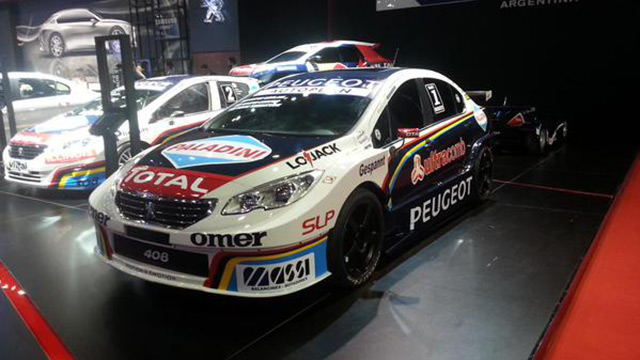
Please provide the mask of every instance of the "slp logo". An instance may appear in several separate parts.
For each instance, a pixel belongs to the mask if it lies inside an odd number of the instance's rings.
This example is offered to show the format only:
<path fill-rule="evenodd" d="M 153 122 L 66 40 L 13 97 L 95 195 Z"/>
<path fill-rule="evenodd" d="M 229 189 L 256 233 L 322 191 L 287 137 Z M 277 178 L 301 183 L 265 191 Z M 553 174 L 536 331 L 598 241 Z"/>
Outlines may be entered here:
<path fill-rule="evenodd" d="M 315 263 L 313 254 L 308 254 L 290 261 L 272 264 L 257 265 L 250 265 L 238 264 L 236 267 L 236 274 L 238 282 L 238 290 L 241 292 L 270 292 L 283 290 L 292 287 L 299 286 L 311 281 L 315 278 Z"/>
<path fill-rule="evenodd" d="M 327 145 L 308 151 L 303 152 L 302 155 L 298 156 L 291 161 L 287 161 L 286 163 L 291 169 L 295 169 L 301 166 L 307 165 L 307 164 L 313 167 L 313 162 L 323 157 L 331 155 L 342 151 L 337 147 L 337 143 Z"/>
<path fill-rule="evenodd" d="M 215 165 L 241 163 L 251 162 L 263 159 L 271 153 L 272 149 L 250 136 L 245 136 L 231 135 L 199 140 L 190 141 L 173 145 L 162 151 L 162 153 L 172 164 L 175 168 L 182 168 L 209 165 Z"/>

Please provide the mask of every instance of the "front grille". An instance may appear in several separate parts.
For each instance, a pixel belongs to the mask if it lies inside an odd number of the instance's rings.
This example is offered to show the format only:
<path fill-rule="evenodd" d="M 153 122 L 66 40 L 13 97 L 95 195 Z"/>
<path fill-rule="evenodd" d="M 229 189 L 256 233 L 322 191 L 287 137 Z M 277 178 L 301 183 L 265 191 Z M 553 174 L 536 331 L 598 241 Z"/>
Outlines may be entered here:
<path fill-rule="evenodd" d="M 46 150 L 46 145 L 15 145 L 11 144 L 9 149 L 9 153 L 11 158 L 18 159 L 23 159 L 30 160 L 35 158 Z"/>
<path fill-rule="evenodd" d="M 37 172 L 20 173 L 19 172 L 7 171 L 8 178 L 24 181 L 36 183 L 40 183 L 42 181 L 43 177 L 41 173 Z"/>
<path fill-rule="evenodd" d="M 215 199 L 197 200 L 187 200 L 164 198 L 118 191 L 116 195 L 116 204 L 121 214 L 126 218 L 130 220 L 139 221 L 152 224 L 157 224 L 166 227 L 180 229 L 191 225 L 203 219 L 212 213 L 215 207 Z"/>

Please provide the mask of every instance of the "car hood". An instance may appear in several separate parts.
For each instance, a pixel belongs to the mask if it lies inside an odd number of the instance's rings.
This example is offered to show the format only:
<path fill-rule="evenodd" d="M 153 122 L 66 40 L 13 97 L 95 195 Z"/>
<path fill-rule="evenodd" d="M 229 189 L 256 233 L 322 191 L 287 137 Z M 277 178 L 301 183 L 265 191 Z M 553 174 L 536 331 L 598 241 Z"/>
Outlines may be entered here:
<path fill-rule="evenodd" d="M 251 188 L 260 184 L 244 184 L 241 178 L 254 172 L 271 167 L 280 169 L 276 172 L 270 172 L 266 181 L 310 170 L 330 159 L 333 155 L 343 152 L 348 142 L 331 137 L 311 137 L 285 136 L 265 134 L 251 134 L 211 133 L 199 128 L 159 146 L 148 153 L 127 173 L 123 175 L 123 180 L 120 186 L 121 190 L 154 194 L 160 196 L 179 198 L 198 198 L 229 182 L 236 181 Z"/>
<path fill-rule="evenodd" d="M 100 22 L 101 24 L 118 25 L 124 27 L 128 27 L 131 25 L 126 21 L 115 19 L 101 19 Z"/>

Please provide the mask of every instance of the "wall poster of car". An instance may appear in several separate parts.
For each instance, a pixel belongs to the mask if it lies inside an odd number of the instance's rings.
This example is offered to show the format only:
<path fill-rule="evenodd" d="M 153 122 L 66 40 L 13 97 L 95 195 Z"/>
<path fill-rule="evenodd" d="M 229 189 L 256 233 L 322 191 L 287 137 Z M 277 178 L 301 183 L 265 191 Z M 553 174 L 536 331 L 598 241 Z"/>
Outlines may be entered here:
<path fill-rule="evenodd" d="M 94 36 L 130 34 L 135 45 L 135 28 L 130 24 L 128 2 L 124 0 L 109 0 L 89 2 L 55 0 L 44 2 L 23 2 L 19 8 L 16 30 L 17 40 L 26 69 L 59 76 L 79 83 L 98 83 Z"/>

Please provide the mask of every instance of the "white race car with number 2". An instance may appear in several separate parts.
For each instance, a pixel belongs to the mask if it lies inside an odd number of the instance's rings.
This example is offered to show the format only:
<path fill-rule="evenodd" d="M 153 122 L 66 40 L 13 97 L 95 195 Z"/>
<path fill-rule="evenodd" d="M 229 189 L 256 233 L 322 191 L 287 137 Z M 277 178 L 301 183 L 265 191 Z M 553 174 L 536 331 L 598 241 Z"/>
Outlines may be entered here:
<path fill-rule="evenodd" d="M 90 195 L 90 212 L 97 226 L 99 257 L 119 270 L 150 281 L 221 294 L 252 297 L 276 296 L 295 292 L 330 277 L 341 286 L 357 286 L 370 279 L 384 249 L 448 217 L 465 204 L 486 198 L 490 192 L 492 161 L 486 115 L 457 85 L 438 73 L 423 69 L 393 69 L 337 70 L 296 75 L 281 79 L 236 103 L 200 127 L 140 153 Z"/>

